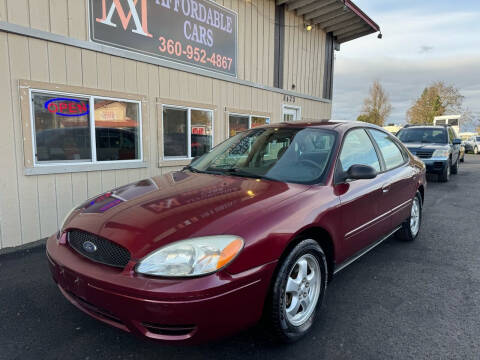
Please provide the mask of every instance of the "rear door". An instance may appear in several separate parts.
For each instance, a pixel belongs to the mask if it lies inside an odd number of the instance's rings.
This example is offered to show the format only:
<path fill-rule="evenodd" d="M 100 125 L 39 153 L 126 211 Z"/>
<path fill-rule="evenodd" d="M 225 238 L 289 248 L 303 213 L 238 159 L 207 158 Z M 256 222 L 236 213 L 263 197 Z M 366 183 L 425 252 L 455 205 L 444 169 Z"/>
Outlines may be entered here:
<path fill-rule="evenodd" d="M 345 189 L 339 196 L 341 204 L 342 224 L 342 230 L 344 237 L 344 248 L 342 261 L 352 256 L 380 238 L 388 229 L 390 225 L 387 214 L 382 214 L 380 204 L 383 197 L 382 186 L 384 182 L 381 176 L 373 179 L 365 180 L 346 181 Z M 341 174 L 349 169 L 351 165 L 359 164 L 373 166 L 378 172 L 382 171 L 381 162 L 373 144 L 364 128 L 356 128 L 348 132 L 345 137 L 337 164 L 336 173 Z"/>
<path fill-rule="evenodd" d="M 385 171 L 381 176 L 383 181 L 382 188 L 382 198 L 379 211 L 383 213 L 390 212 L 391 223 L 388 230 L 390 231 L 403 222 L 410 214 L 411 201 L 415 193 L 415 183 L 412 179 L 415 171 L 409 166 L 408 157 L 394 138 L 390 135 L 379 130 L 369 129 L 368 131 L 372 137 L 381 155 L 385 167 Z"/>

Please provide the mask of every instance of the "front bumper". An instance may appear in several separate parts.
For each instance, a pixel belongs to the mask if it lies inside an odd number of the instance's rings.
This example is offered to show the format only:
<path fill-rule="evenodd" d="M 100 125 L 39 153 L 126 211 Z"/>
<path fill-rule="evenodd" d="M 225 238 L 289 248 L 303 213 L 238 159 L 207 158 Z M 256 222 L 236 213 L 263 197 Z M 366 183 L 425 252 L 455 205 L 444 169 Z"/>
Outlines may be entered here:
<path fill-rule="evenodd" d="M 159 279 L 136 274 L 133 270 L 134 262 L 130 263 L 122 270 L 95 263 L 77 254 L 66 245 L 57 244 L 56 237 L 52 236 L 47 242 L 47 256 L 52 276 L 64 296 L 77 307 L 94 318 L 121 329 L 149 339 L 182 342 L 195 342 L 204 341 L 229 335 L 252 325 L 260 319 L 276 261 L 236 275 L 230 275 L 224 271 L 208 276 L 191 279 Z"/>
<path fill-rule="evenodd" d="M 439 158 L 432 158 L 430 159 L 421 159 L 425 164 L 427 173 L 439 174 L 443 173 L 448 164 L 449 159 Z"/>

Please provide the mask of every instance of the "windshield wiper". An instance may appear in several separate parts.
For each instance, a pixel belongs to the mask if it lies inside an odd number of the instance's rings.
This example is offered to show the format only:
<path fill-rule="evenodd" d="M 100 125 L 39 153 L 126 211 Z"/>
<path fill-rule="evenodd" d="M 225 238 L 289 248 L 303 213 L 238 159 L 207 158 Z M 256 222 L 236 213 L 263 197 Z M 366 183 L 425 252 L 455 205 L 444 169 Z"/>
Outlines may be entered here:
<path fill-rule="evenodd" d="M 190 165 L 186 165 L 188 166 L 183 167 L 182 171 L 188 170 L 195 173 L 204 173 L 204 171 L 199 170 L 195 168 Z"/>
<path fill-rule="evenodd" d="M 220 172 L 224 174 L 242 177 L 252 178 L 256 179 L 275 180 L 266 176 L 262 175 L 255 174 L 247 171 L 242 170 L 238 168 L 210 168 L 206 170 L 210 170 L 211 169 Z"/>

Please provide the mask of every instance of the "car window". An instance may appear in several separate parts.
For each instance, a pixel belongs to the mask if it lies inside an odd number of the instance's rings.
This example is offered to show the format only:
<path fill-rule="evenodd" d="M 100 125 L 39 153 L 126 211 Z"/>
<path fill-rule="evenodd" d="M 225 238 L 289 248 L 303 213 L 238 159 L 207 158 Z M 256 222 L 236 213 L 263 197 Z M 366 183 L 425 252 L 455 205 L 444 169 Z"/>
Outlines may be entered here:
<path fill-rule="evenodd" d="M 480 143 L 480 137 L 476 137 L 476 141 L 479 141 Z"/>
<path fill-rule="evenodd" d="M 453 139 L 455 138 L 455 135 L 452 129 L 453 128 L 448 128 L 449 138 L 449 142 L 450 144 L 453 143 Z"/>
<path fill-rule="evenodd" d="M 402 152 L 392 138 L 387 134 L 380 131 L 374 130 L 368 130 L 372 135 L 380 150 L 384 159 L 386 168 L 387 170 L 395 168 L 403 164 L 405 160 Z"/>
<path fill-rule="evenodd" d="M 419 128 L 405 128 L 399 131 L 397 136 L 401 142 L 406 143 L 437 143 L 444 144 L 448 143 L 448 135 L 445 129 L 441 128 L 429 128 L 421 127 Z"/>
<path fill-rule="evenodd" d="M 346 135 L 339 159 L 341 163 L 341 167 L 343 171 L 347 171 L 352 165 L 370 165 L 378 171 L 380 171 L 380 165 L 378 157 L 374 147 L 369 137 L 364 129 L 356 129 L 351 131 Z"/>

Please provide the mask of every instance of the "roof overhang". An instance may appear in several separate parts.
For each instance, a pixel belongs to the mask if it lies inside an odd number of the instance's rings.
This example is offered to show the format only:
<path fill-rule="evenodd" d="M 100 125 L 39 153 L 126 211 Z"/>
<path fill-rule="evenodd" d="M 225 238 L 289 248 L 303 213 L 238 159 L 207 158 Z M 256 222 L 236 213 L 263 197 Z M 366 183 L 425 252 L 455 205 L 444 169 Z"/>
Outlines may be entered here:
<path fill-rule="evenodd" d="M 276 0 L 277 5 L 285 4 L 288 11 L 295 11 L 298 16 L 303 16 L 305 23 L 319 26 L 328 33 L 331 32 L 338 43 L 343 43 L 373 33 L 380 31 L 380 27 L 350 0 Z"/>

